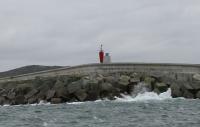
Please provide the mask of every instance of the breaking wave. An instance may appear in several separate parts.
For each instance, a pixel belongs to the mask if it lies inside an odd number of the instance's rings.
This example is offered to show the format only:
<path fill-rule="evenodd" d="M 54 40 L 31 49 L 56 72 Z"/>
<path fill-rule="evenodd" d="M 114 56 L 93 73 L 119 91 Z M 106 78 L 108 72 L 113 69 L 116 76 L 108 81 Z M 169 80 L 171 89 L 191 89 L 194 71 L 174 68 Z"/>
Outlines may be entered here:
<path fill-rule="evenodd" d="M 171 89 L 168 89 L 167 91 L 158 95 L 157 93 L 153 92 L 146 92 L 137 94 L 137 96 L 133 97 L 135 96 L 126 95 L 122 94 L 122 98 L 118 98 L 117 96 L 115 101 L 120 102 L 126 102 L 141 101 L 156 100 L 161 100 L 172 99 L 171 93 Z"/>

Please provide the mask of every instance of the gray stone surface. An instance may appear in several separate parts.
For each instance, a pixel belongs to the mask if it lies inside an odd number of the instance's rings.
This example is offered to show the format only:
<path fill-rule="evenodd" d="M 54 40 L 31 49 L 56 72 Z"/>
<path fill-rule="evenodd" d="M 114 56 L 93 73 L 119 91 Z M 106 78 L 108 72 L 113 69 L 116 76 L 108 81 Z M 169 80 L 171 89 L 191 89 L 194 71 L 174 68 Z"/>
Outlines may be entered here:
<path fill-rule="evenodd" d="M 33 90 L 29 92 L 29 93 L 25 95 L 25 98 L 28 99 L 30 98 L 39 92 L 37 89 L 33 89 Z"/>
<path fill-rule="evenodd" d="M 129 84 L 130 77 L 126 75 L 122 75 L 121 77 L 120 75 L 119 84 L 126 86 Z"/>
<path fill-rule="evenodd" d="M 48 100 L 54 97 L 54 96 L 56 92 L 55 90 L 50 90 L 47 92 L 46 99 Z"/>
<path fill-rule="evenodd" d="M 200 91 L 198 91 L 196 95 L 196 97 L 200 99 Z"/>
<path fill-rule="evenodd" d="M 199 81 L 200 81 L 200 74 L 198 73 L 197 73 L 193 75 L 193 79 Z"/>
<path fill-rule="evenodd" d="M 81 89 L 81 85 L 80 81 L 75 81 L 77 82 L 73 82 L 67 86 L 68 93 L 71 94 L 76 92 L 77 91 L 81 90 L 82 88 Z"/>
<path fill-rule="evenodd" d="M 79 101 L 84 101 L 87 97 L 88 96 L 85 90 L 80 90 L 76 92 L 75 95 Z"/>
<path fill-rule="evenodd" d="M 57 104 L 62 103 L 62 99 L 60 98 L 52 98 L 51 101 L 52 104 Z"/>

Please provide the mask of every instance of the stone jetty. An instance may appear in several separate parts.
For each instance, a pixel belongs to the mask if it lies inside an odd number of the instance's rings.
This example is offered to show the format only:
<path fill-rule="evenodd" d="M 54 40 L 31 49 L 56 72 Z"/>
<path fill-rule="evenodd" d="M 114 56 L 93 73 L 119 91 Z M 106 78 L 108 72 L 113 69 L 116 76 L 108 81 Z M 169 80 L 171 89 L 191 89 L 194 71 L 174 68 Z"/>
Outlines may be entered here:
<path fill-rule="evenodd" d="M 143 73 L 127 72 L 116 72 L 114 73 L 106 73 L 102 74 L 98 73 L 94 73 L 85 75 L 73 74 L 75 75 L 63 75 L 51 77 L 36 77 L 33 79 L 18 81 L 12 81 L 4 82 L 0 83 L 0 105 L 9 105 L 30 104 L 39 103 L 40 101 L 49 102 L 53 104 L 63 103 L 67 102 L 88 101 L 92 101 L 100 99 L 108 99 L 113 100 L 117 97 L 122 97 L 121 94 L 123 94 L 135 96 L 139 93 L 144 92 L 149 92 L 153 91 L 159 94 L 165 92 L 171 87 L 172 93 L 172 97 L 182 97 L 195 99 L 196 98 L 200 98 L 200 75 L 196 74 L 191 77 L 192 83 L 177 80 L 173 80 L 168 77 Z"/>

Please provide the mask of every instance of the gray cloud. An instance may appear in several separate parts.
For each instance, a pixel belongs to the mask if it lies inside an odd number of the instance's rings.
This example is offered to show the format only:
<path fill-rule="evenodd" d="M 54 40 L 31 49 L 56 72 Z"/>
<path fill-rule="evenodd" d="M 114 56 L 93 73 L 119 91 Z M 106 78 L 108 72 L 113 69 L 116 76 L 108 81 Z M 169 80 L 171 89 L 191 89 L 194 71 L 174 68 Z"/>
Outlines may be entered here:
<path fill-rule="evenodd" d="M 53 65 L 76 65 L 86 63 L 93 63 L 98 62 L 97 54 L 100 43 L 103 43 L 106 51 L 111 52 L 112 58 L 114 62 L 160 62 L 193 63 L 199 63 L 198 54 L 200 54 L 200 35 L 199 37 L 200 29 L 200 1 L 198 0 L 112 0 L 40 0 L 0 0 L 0 71 L 2 71 L 21 66 L 34 64 Z"/>

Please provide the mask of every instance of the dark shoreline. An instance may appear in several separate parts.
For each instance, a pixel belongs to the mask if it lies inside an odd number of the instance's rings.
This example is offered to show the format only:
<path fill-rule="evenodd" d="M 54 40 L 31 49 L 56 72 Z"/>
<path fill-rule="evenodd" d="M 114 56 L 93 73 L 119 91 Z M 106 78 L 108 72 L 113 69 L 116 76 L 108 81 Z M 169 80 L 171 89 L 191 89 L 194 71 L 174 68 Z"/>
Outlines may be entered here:
<path fill-rule="evenodd" d="M 140 73 L 111 73 L 102 75 L 95 73 L 90 75 L 76 75 L 68 76 L 46 77 L 47 78 L 41 77 L 37 77 L 33 80 L 21 81 L 0 83 L 0 105 L 10 105 L 29 104 L 33 104 L 38 103 L 42 100 L 54 104 L 69 102 L 76 102 L 93 101 L 101 99 L 106 98 L 113 100 L 117 97 L 121 97 L 122 93 L 126 95 L 136 95 L 141 92 L 148 91 L 150 92 L 153 91 L 159 94 L 165 92 L 171 87 L 172 93 L 172 98 L 180 97 L 189 98 L 191 99 L 200 98 L 200 89 L 195 89 L 190 86 L 190 84 L 184 85 L 186 84 L 177 83 L 175 80 L 173 84 L 169 84 L 165 82 L 167 80 L 162 77 L 157 77 Z"/>

